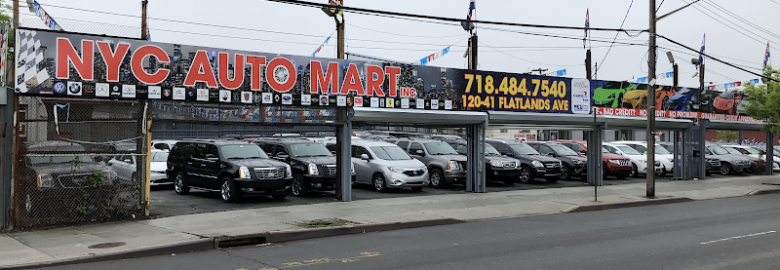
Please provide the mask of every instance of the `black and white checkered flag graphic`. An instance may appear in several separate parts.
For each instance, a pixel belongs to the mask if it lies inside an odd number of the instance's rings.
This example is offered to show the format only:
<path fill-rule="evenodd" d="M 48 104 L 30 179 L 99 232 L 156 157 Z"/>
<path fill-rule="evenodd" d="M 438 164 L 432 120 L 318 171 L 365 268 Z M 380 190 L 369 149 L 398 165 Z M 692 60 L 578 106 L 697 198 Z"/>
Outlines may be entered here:
<path fill-rule="evenodd" d="M 50 77 L 45 65 L 40 65 L 44 60 L 44 52 L 38 49 L 41 47 L 40 40 L 36 39 L 36 31 L 32 30 L 24 30 L 20 29 L 18 32 L 17 41 L 19 43 L 16 55 L 17 62 L 16 69 L 17 91 L 21 93 L 27 93 L 29 87 L 37 86 L 43 83 Z"/>

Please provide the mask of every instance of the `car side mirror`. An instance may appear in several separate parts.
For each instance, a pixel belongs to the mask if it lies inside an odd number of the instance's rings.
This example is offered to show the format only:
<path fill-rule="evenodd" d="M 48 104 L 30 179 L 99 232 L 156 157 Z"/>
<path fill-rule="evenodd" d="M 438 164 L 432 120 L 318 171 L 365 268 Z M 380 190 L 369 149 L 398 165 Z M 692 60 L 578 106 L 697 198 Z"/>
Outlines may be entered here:
<path fill-rule="evenodd" d="M 425 156 L 425 152 L 423 150 L 419 150 L 419 149 L 415 151 L 415 153 L 416 155 Z"/>
<path fill-rule="evenodd" d="M 506 153 L 505 156 L 510 157 L 514 157 L 514 154 L 512 153 Z"/>
<path fill-rule="evenodd" d="M 289 155 L 287 153 L 283 152 L 279 152 L 278 154 L 277 152 L 276 158 L 279 159 L 285 159 L 289 158 Z"/>
<path fill-rule="evenodd" d="M 132 163 L 132 160 L 130 159 L 125 159 L 121 161 L 124 161 L 122 162 L 128 163 Z"/>
<path fill-rule="evenodd" d="M 556 155 L 553 153 L 548 153 L 547 155 L 551 157 L 555 157 Z"/>
<path fill-rule="evenodd" d="M 360 156 L 362 160 L 368 161 L 370 160 L 370 156 L 369 158 L 368 154 L 361 154 L 361 156 Z"/>
<path fill-rule="evenodd" d="M 335 151 L 331 151 L 332 154 L 335 155 L 338 153 Z"/>
<path fill-rule="evenodd" d="M 207 160 L 215 161 L 219 159 L 216 155 L 211 154 L 207 154 L 205 157 L 206 161 Z"/>

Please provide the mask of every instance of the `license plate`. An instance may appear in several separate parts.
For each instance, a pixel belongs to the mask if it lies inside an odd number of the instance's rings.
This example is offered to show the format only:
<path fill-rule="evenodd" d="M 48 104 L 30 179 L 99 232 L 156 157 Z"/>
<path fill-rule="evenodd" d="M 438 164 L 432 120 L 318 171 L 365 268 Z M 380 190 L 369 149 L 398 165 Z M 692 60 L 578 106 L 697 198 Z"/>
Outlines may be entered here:
<path fill-rule="evenodd" d="M 539 169 L 538 172 L 546 172 L 546 169 Z"/>
<path fill-rule="evenodd" d="M 269 173 L 268 176 L 271 177 L 275 177 L 275 173 Z"/>
<path fill-rule="evenodd" d="M 601 101 L 594 101 L 594 104 L 599 105 L 603 104 L 602 103 Z"/>

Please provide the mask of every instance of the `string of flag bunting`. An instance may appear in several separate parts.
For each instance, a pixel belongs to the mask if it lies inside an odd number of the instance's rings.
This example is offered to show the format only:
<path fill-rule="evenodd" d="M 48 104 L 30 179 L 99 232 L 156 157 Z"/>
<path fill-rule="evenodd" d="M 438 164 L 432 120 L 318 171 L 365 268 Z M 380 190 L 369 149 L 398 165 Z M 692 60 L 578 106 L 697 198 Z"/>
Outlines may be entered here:
<path fill-rule="evenodd" d="M 312 53 L 312 57 L 315 57 L 317 53 L 319 53 L 324 46 L 325 45 L 328 43 L 331 38 L 333 34 L 330 34 L 323 43 Z"/>
<path fill-rule="evenodd" d="M 418 61 L 417 61 L 411 64 L 416 65 L 425 65 L 449 53 L 451 46 L 445 47 L 442 51 L 434 53 L 422 58 Z"/>
<path fill-rule="evenodd" d="M 33 5 L 35 14 L 40 18 L 47 27 L 51 30 L 59 31 L 63 31 L 63 28 L 45 11 L 37 1 L 33 1 Z"/>
<path fill-rule="evenodd" d="M 758 84 L 760 83 L 760 79 L 752 79 L 752 80 L 727 83 L 723 84 L 711 85 L 707 86 L 708 91 L 709 90 L 715 90 L 726 89 L 744 86 L 747 83 L 751 83 Z"/>
<path fill-rule="evenodd" d="M 674 74 L 673 72 L 667 72 L 663 73 L 660 73 L 656 75 L 656 79 L 660 79 L 673 78 Z M 641 78 L 637 78 L 636 81 L 638 83 L 646 83 L 648 82 L 648 78 L 646 77 L 639 77 Z"/>
<path fill-rule="evenodd" d="M 562 69 L 562 70 L 555 71 L 553 72 L 541 74 L 544 76 L 551 76 L 562 77 L 567 75 L 567 71 L 566 69 Z"/>

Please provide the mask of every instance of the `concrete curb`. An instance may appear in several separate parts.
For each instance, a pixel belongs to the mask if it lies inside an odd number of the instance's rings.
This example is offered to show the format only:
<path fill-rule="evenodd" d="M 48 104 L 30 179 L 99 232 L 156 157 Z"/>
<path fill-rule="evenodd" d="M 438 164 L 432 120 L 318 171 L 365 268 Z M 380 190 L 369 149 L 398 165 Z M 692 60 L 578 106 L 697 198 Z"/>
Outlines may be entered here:
<path fill-rule="evenodd" d="M 218 249 L 223 248 L 271 243 L 279 243 L 327 237 L 404 229 L 464 223 L 463 220 L 447 218 L 417 221 L 359 225 L 347 227 L 339 227 L 277 232 L 224 237 L 207 238 L 186 243 L 148 248 L 136 250 L 102 254 L 88 257 L 82 257 L 44 262 L 4 266 L 0 266 L 0 270 L 30 269 L 96 262 L 162 255 L 168 255 L 174 253 L 185 253 Z"/>
<path fill-rule="evenodd" d="M 185 253 L 209 250 L 214 249 L 214 241 L 211 239 L 203 239 L 185 243 L 147 248 L 135 250 L 110 253 L 103 254 L 87 257 L 82 257 L 35 263 L 23 264 L 7 266 L 0 266 L 0 269 L 5 270 L 31 269 L 86 263 L 134 258 L 161 255 L 168 255 L 174 253 Z"/>
<path fill-rule="evenodd" d="M 755 190 L 748 193 L 747 195 L 761 195 L 776 194 L 780 193 L 780 189 L 764 189 L 760 190 Z"/>
<path fill-rule="evenodd" d="M 597 205 L 579 206 L 570 208 L 564 211 L 566 213 L 572 213 L 585 212 L 606 210 L 613 209 L 627 208 L 644 206 L 659 205 L 678 203 L 687 202 L 692 202 L 696 200 L 688 198 L 670 198 L 668 199 L 659 199 L 642 201 L 622 203 L 613 204 Z"/>

